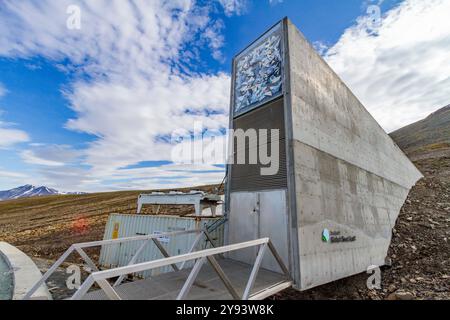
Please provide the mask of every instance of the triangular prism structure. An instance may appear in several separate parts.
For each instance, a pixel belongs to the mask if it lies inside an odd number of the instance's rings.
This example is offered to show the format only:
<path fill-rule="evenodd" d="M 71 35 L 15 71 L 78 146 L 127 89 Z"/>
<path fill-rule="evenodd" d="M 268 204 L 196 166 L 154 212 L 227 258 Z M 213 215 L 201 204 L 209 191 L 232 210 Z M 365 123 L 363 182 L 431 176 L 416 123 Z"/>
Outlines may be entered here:
<path fill-rule="evenodd" d="M 422 175 L 364 107 L 356 97 L 288 19 L 284 19 L 234 58 L 231 113 L 231 129 L 279 130 L 278 141 L 266 143 L 264 150 L 271 150 L 272 145 L 279 145 L 279 157 L 278 171 L 271 175 L 262 175 L 262 169 L 268 164 L 229 164 L 228 169 L 227 195 L 229 222 L 227 239 L 233 243 L 269 236 L 289 268 L 297 289 L 303 290 L 366 271 L 370 267 L 384 265 L 396 220 L 410 190 Z M 256 252 L 232 253 L 230 258 L 250 263 Z M 263 263 L 263 268 L 278 272 L 274 259 L 267 258 Z M 249 139 L 244 151 L 252 152 L 251 138 Z M 259 150 L 264 141 L 254 145 Z M 233 152 L 243 151 L 237 146 Z"/>

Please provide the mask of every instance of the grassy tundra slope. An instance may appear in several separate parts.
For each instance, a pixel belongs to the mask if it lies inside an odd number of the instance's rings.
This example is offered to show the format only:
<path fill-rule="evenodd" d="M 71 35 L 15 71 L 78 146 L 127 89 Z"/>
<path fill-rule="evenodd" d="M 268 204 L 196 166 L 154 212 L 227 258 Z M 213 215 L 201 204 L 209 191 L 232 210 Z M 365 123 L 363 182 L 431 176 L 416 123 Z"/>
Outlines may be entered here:
<path fill-rule="evenodd" d="M 110 213 L 135 213 L 137 208 L 137 196 L 144 191 L 126 191 L 122 192 L 103 193 L 79 195 L 58 195 L 45 197 L 29 198 L 0 202 L 0 241 L 5 241 L 17 246 L 32 257 L 57 258 L 73 243 L 97 240 L 102 240 L 106 221 Z M 181 215 L 193 212 L 191 207 L 162 207 L 160 213 L 163 214 L 168 213 Z M 206 186 L 193 189 L 213 192 L 214 187 Z M 151 214 L 155 208 L 150 207 L 144 207 L 143 213 Z M 179 191 L 188 191 L 186 188 Z"/>

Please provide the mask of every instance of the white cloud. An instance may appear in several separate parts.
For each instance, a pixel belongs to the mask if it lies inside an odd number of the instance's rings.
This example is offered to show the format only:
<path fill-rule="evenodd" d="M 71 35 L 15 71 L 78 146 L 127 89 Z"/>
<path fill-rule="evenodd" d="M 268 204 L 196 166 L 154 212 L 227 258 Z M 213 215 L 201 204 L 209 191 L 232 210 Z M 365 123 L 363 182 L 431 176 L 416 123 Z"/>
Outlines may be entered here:
<path fill-rule="evenodd" d="M 269 0 L 269 4 L 273 6 L 283 3 L 283 0 Z"/>
<path fill-rule="evenodd" d="M 1 170 L 1 167 L 0 170 L 0 176 L 3 178 L 21 179 L 22 179 L 27 177 L 28 176 L 22 173 L 9 171 Z"/>
<path fill-rule="evenodd" d="M 369 17 L 361 18 L 355 26 L 345 31 L 337 44 L 330 48 L 325 57 L 334 70 L 341 76 L 366 107 L 388 132 L 424 118 L 437 109 L 450 103 L 450 65 L 449 61 L 450 43 L 450 1 L 442 0 L 421 1 L 417 0 L 407 0 L 383 16 L 381 27 L 375 32 L 368 31 Z"/>
<path fill-rule="evenodd" d="M 329 48 L 325 43 L 320 41 L 317 41 L 313 43 L 313 45 L 314 49 L 321 55 L 323 56 L 329 49 Z"/>
<path fill-rule="evenodd" d="M 94 186 L 101 187 L 104 182 L 118 174 L 121 168 L 144 161 L 161 160 L 170 160 L 171 145 L 162 138 L 181 128 L 192 130 L 194 121 L 202 121 L 206 128 L 214 129 L 226 126 L 229 100 L 229 76 L 225 74 L 204 74 L 192 72 L 192 67 L 202 48 L 209 48 L 213 57 L 220 60 L 224 40 L 221 34 L 223 22 L 211 18 L 215 5 L 210 4 L 201 6 L 190 0 L 163 1 L 159 0 L 137 1 L 75 1 L 71 0 L 30 2 L 6 0 L 0 13 L 0 56 L 17 57 L 41 56 L 60 64 L 61 70 L 74 73 L 76 78 L 70 89 L 64 92 L 77 116 L 66 123 L 68 129 L 91 134 L 98 138 L 83 151 L 82 168 L 78 170 L 69 183 L 65 175 L 75 170 L 65 160 L 57 157 L 55 152 L 48 152 L 48 147 L 37 146 L 20 154 L 25 162 L 40 165 L 41 179 L 48 179 L 48 185 L 64 188 L 77 182 L 89 188 Z M 77 4 L 81 10 L 81 30 L 66 29 L 67 5 Z M 227 14 L 238 14 L 242 8 L 241 1 L 220 1 Z M 186 176 L 179 179 L 178 184 L 196 181 L 196 175 L 186 170 Z M 148 185 L 147 189 L 161 183 L 150 179 L 154 184 Z M 204 182 L 210 182 L 205 175 L 197 175 L 205 178 Z"/>
<path fill-rule="evenodd" d="M 0 149 L 4 148 L 8 148 L 16 144 L 29 141 L 29 137 L 26 132 L 16 129 L 10 128 L 15 125 L 13 124 L 1 121 L 1 117 L 4 111 L 0 110 Z M 0 82 L 0 98 L 7 94 L 7 90 L 4 85 Z"/>
<path fill-rule="evenodd" d="M 236 15 L 240 15 L 244 13 L 247 7 L 247 0 L 218 0 L 219 2 L 223 7 L 226 15 L 230 16 L 236 14 Z"/>
<path fill-rule="evenodd" d="M 0 149 L 12 147 L 13 145 L 29 141 L 30 139 L 27 133 L 21 130 L 11 128 L 14 124 L 3 122 L 0 119 Z M 2 114 L 2 113 L 1 109 L 0 112 L 0 118 Z"/>
<path fill-rule="evenodd" d="M 0 168 L 0 190 L 8 190 L 16 187 L 20 185 L 24 184 L 24 181 L 30 181 L 31 178 L 28 175 L 21 172 L 11 171 L 5 169 L 1 167 Z"/>
<path fill-rule="evenodd" d="M 31 164 L 54 167 L 55 166 L 63 166 L 77 163 L 82 155 L 82 152 L 77 150 L 72 149 L 70 146 L 64 145 L 56 145 L 30 144 L 31 149 L 25 150 L 21 152 L 21 156 L 24 162 Z"/>

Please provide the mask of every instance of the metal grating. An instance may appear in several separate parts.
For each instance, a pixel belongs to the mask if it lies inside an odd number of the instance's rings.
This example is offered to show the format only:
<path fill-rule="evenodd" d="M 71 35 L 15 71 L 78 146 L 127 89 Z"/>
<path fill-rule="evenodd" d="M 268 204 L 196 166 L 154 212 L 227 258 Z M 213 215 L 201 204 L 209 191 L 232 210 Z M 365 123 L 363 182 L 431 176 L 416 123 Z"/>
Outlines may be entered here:
<path fill-rule="evenodd" d="M 279 146 L 279 154 L 280 164 L 278 174 L 271 176 L 265 176 L 261 175 L 261 170 L 264 166 L 260 164 L 253 165 L 247 164 L 243 165 L 237 164 L 232 165 L 230 184 L 230 192 L 249 191 L 256 191 L 278 189 L 287 188 L 287 169 L 286 150 L 285 129 L 284 108 L 283 99 L 279 99 L 262 107 L 244 115 L 238 118 L 233 121 L 233 126 L 234 130 L 241 129 L 245 131 L 249 129 L 268 129 L 266 130 L 276 129 L 280 129 Z M 247 138 L 245 149 L 246 159 L 246 163 L 249 163 L 249 146 L 255 143 Z M 234 163 L 237 163 L 237 146 L 235 146 L 234 153 Z M 266 149 L 271 151 L 271 146 L 269 142 Z M 258 155 L 260 146 L 258 146 Z M 243 153 L 243 150 L 238 151 Z"/>

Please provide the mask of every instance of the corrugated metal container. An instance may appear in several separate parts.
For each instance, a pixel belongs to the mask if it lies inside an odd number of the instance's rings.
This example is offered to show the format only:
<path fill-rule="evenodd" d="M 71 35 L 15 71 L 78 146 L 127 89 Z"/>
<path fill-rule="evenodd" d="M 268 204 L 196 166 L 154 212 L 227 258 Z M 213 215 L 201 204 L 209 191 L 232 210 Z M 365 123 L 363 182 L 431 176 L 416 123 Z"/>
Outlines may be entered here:
<path fill-rule="evenodd" d="M 224 225 L 216 223 L 222 218 L 202 218 L 201 222 L 192 218 L 157 215 L 159 216 L 144 215 L 116 214 L 111 214 L 107 223 L 104 236 L 104 240 L 108 240 L 116 238 L 122 238 L 159 233 L 194 230 L 216 225 L 220 225 L 209 233 L 217 246 L 223 246 L 224 242 Z M 143 242 L 141 241 L 126 243 L 106 246 L 102 246 L 100 257 L 100 265 L 106 268 L 113 268 L 127 265 Z M 196 238 L 196 234 L 189 234 L 167 238 L 169 237 L 158 239 L 171 256 L 187 253 L 190 249 Z M 141 254 L 137 262 L 139 263 L 161 259 L 163 256 L 154 243 L 149 243 Z M 152 270 L 136 275 L 145 278 L 159 274 L 174 271 L 171 266 Z M 197 250 L 209 248 L 211 247 L 210 243 L 205 240 L 198 245 Z M 193 266 L 193 262 L 188 262 L 184 267 L 189 267 Z"/>

